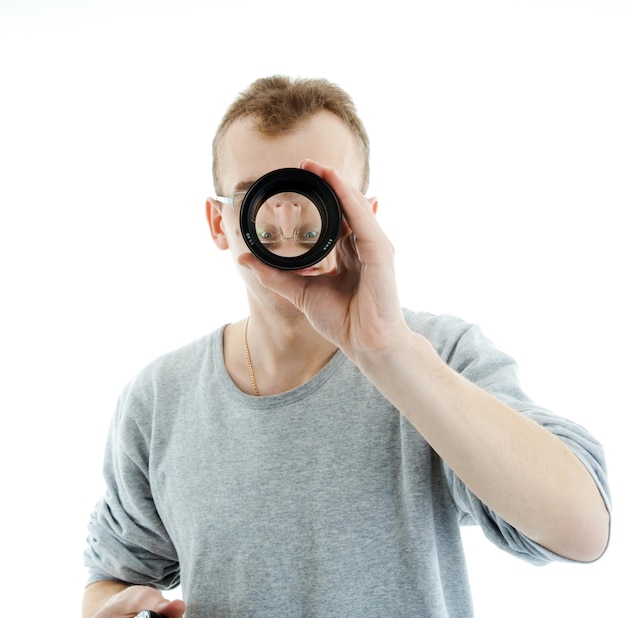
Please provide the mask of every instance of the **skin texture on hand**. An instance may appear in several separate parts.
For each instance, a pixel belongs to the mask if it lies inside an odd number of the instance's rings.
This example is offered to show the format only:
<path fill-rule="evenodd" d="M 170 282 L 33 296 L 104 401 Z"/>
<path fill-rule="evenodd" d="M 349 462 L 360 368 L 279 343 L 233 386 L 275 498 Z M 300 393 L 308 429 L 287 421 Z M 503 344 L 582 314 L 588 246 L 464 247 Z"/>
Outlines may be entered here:
<path fill-rule="evenodd" d="M 130 586 L 122 582 L 108 581 L 101 581 L 90 585 L 85 591 L 83 603 L 83 618 L 133 618 L 141 611 L 146 609 L 151 610 L 167 618 L 182 618 L 185 610 L 185 603 L 181 600 L 166 600 L 161 593 L 153 588 L 146 586 Z"/>

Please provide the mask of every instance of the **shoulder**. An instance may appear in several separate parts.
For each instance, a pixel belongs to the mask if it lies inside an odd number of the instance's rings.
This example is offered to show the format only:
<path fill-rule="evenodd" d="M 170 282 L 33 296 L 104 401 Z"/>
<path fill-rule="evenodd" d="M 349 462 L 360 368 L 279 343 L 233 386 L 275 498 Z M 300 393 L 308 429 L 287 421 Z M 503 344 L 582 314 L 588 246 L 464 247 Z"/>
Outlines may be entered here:
<path fill-rule="evenodd" d="M 224 326 L 210 333 L 188 343 L 157 358 L 144 368 L 140 375 L 145 374 L 158 375 L 184 372 L 189 369 L 205 363 L 208 358 L 213 358 L 216 353 L 221 353 L 222 340 Z"/>
<path fill-rule="evenodd" d="M 404 316 L 409 328 L 427 338 L 440 355 L 447 356 L 446 351 L 451 352 L 462 338 L 470 334 L 474 337 L 486 340 L 482 335 L 479 327 L 456 316 L 448 314 L 434 314 L 426 312 L 415 312 L 404 308 Z"/>
<path fill-rule="evenodd" d="M 222 354 L 222 339 L 224 326 L 191 342 L 156 358 L 139 372 L 126 386 L 123 391 L 122 398 L 129 397 L 145 398 L 151 395 L 163 395 L 175 390 L 179 390 L 188 385 L 190 381 L 197 381 L 199 375 L 211 365 L 216 357 Z"/>
<path fill-rule="evenodd" d="M 472 325 L 459 317 L 448 314 L 435 314 L 423 311 L 416 312 L 404 307 L 403 312 L 408 325 L 414 330 L 424 335 L 441 335 L 441 333 L 449 333 L 454 331 L 466 329 Z"/>
<path fill-rule="evenodd" d="M 483 332 L 479 325 L 464 320 L 456 316 L 444 314 L 438 315 L 422 312 L 416 313 L 405 309 L 405 319 L 409 327 L 429 340 L 431 344 L 443 361 L 473 382 L 479 382 L 489 376 L 491 380 L 497 373 L 500 380 L 517 382 L 517 366 L 515 360 L 509 355 L 498 348 Z"/>

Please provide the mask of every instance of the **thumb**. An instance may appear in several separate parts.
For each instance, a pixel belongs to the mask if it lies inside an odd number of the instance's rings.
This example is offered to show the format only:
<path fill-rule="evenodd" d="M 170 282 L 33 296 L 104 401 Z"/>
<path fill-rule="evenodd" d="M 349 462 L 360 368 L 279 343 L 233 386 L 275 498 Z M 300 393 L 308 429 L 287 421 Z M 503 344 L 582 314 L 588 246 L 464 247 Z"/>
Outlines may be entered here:
<path fill-rule="evenodd" d="M 163 600 L 158 606 L 156 610 L 158 614 L 167 618 L 182 618 L 186 608 L 184 601 L 178 599 L 170 601 L 168 600 Z"/>

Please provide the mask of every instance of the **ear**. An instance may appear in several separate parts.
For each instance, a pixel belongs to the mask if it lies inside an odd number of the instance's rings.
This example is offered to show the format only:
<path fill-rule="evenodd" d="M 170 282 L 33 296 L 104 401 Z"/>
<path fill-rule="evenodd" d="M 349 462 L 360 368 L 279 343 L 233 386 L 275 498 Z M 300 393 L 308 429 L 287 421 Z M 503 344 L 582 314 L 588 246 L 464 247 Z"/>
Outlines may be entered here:
<path fill-rule="evenodd" d="M 206 215 L 212 237 L 217 247 L 222 250 L 227 250 L 229 247 L 223 224 L 222 209 L 223 205 L 212 198 L 207 198 L 206 203 Z"/>

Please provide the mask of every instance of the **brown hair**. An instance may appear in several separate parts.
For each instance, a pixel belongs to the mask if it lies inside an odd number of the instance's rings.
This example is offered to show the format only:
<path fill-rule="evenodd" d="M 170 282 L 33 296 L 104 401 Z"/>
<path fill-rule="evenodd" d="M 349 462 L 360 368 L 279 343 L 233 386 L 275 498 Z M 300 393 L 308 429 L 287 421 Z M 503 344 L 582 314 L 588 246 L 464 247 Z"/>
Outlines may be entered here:
<path fill-rule="evenodd" d="M 366 190 L 369 180 L 369 140 L 364 126 L 357 114 L 353 100 L 343 89 L 325 79 L 293 78 L 282 76 L 273 76 L 256 80 L 230 105 L 217 130 L 213 142 L 213 178 L 216 191 L 220 192 L 219 167 L 218 154 L 220 145 L 228 128 L 237 120 L 244 117 L 253 117 L 257 122 L 257 129 L 263 134 L 274 136 L 293 130 L 298 124 L 323 110 L 330 111 L 346 124 L 353 134 L 360 149 L 363 159 L 362 189 Z"/>

